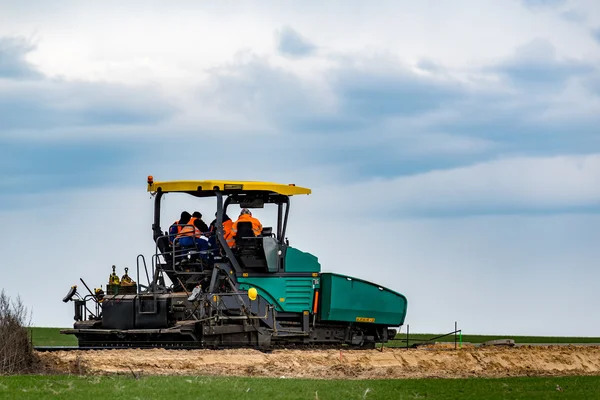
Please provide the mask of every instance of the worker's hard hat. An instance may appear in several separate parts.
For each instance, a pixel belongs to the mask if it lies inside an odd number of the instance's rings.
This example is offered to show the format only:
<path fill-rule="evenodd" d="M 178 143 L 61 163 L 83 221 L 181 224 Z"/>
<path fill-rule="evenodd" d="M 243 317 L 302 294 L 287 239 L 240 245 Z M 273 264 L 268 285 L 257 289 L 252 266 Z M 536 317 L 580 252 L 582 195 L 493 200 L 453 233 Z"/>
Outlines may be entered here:
<path fill-rule="evenodd" d="M 240 213 L 240 215 L 246 214 L 251 215 L 253 214 L 246 208 L 243 208 Z"/>

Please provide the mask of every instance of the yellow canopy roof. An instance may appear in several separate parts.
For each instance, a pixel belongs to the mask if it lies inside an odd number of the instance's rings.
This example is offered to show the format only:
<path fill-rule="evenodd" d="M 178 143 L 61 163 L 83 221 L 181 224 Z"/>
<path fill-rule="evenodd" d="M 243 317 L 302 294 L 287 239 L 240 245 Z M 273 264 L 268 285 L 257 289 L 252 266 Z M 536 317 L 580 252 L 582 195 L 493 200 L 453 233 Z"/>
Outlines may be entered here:
<path fill-rule="evenodd" d="M 197 192 L 193 194 L 211 196 L 214 190 L 219 190 L 224 192 L 253 191 L 258 191 L 271 192 L 289 196 L 305 194 L 311 194 L 311 189 L 300 187 L 293 184 L 283 184 L 267 182 L 247 181 L 208 180 L 200 181 L 178 181 L 155 182 L 149 177 L 148 192 L 156 192 L 159 188 L 163 192 Z"/>

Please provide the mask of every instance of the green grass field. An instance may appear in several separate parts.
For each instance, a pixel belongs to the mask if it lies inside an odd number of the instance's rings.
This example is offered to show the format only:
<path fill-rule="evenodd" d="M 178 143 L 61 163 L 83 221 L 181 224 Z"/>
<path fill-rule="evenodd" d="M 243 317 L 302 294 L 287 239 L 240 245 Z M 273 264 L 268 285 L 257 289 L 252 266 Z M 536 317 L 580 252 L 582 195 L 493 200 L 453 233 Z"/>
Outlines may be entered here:
<path fill-rule="evenodd" d="M 137 380 L 129 376 L 93 377 L 61 376 L 12 376 L 0 378 L 0 398 L 69 399 L 107 398 L 114 399 L 253 399 L 358 399 L 501 399 L 591 399 L 600 397 L 600 377 L 557 377 L 485 379 L 481 378 L 463 379 L 418 379 L 396 380 L 324 380 L 257 378 L 207 377 L 143 377 Z"/>
<path fill-rule="evenodd" d="M 30 333 L 32 340 L 34 346 L 77 346 L 77 341 L 74 335 L 64 335 L 59 332 L 61 328 L 49 328 L 35 327 L 30 329 Z"/>
<path fill-rule="evenodd" d="M 502 339 L 510 338 L 515 340 L 516 343 L 539 343 L 543 344 L 588 343 L 600 343 L 600 337 L 547 337 L 525 336 L 516 336 L 504 335 L 500 336 L 486 335 L 462 335 L 463 342 L 474 343 L 482 343 L 489 340 Z M 30 329 L 30 333 L 35 346 L 77 346 L 77 339 L 71 335 L 63 335 L 59 333 L 60 328 L 47 328 L 35 327 Z M 440 334 L 410 334 L 410 344 L 427 340 Z M 402 341 L 394 341 L 386 343 L 386 346 L 395 347 L 401 347 L 406 346 L 406 342 Z M 435 340 L 441 342 L 454 342 L 454 335 Z M 402 340 L 406 338 L 405 334 L 400 334 L 395 337 Z"/>

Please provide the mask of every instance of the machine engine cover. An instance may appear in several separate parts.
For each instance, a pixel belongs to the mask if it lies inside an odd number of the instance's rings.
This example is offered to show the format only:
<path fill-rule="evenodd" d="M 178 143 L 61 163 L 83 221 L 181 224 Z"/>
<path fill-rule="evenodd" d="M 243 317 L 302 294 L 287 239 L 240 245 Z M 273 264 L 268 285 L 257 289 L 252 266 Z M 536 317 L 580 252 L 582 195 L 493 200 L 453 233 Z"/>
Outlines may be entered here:
<path fill-rule="evenodd" d="M 135 319 L 134 308 L 135 296 L 121 296 L 107 297 L 106 296 L 102 304 L 102 327 L 106 329 L 118 329 L 122 330 L 129 329 L 133 329 Z"/>
<path fill-rule="evenodd" d="M 135 304 L 135 328 L 140 329 L 147 329 L 168 328 L 168 318 L 170 299 L 166 298 L 157 298 L 156 309 L 154 310 L 154 300 L 152 299 L 147 299 L 137 298 Z M 155 313 L 150 313 L 153 309 Z"/>

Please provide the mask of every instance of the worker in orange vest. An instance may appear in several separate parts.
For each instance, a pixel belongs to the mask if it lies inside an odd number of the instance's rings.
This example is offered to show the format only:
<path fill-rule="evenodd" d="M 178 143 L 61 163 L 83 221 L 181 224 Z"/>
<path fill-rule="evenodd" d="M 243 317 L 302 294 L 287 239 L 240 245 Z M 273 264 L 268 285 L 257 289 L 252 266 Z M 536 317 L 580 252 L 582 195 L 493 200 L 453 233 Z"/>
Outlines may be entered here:
<path fill-rule="evenodd" d="M 208 226 L 206 224 L 202 219 L 202 215 L 200 212 L 196 211 L 192 214 L 192 217 L 189 222 L 189 224 L 193 224 L 194 225 L 203 233 L 207 233 L 209 230 Z"/>
<path fill-rule="evenodd" d="M 177 236 L 177 241 L 179 245 L 185 248 L 193 247 L 200 252 L 200 257 L 205 260 L 211 258 L 209 239 L 204 234 L 199 227 L 200 225 L 197 217 L 192 217 L 182 229 Z"/>
<path fill-rule="evenodd" d="M 237 221 L 232 225 L 231 231 L 234 237 L 237 233 L 237 224 L 240 222 L 251 222 L 254 235 L 257 236 L 261 234 L 262 230 L 262 226 L 261 222 L 257 219 L 253 217 L 251 211 L 244 207 L 241 211 Z"/>
<path fill-rule="evenodd" d="M 233 247 L 235 243 L 233 236 L 232 230 L 233 222 L 227 214 L 223 214 L 223 225 L 224 237 L 229 247 Z M 217 220 L 216 219 L 211 222 L 210 227 L 211 236 L 210 238 L 214 248 L 217 248 L 216 244 L 217 242 L 216 238 L 217 228 Z M 215 213 L 215 218 L 217 214 Z"/>
<path fill-rule="evenodd" d="M 180 216 L 180 219 L 176 221 L 170 226 L 169 231 L 169 242 L 172 244 L 175 237 L 179 235 L 180 234 L 183 227 L 183 225 L 188 224 L 192 216 L 189 212 L 185 211 L 183 211 Z"/>
<path fill-rule="evenodd" d="M 233 231 L 232 230 L 233 226 L 233 222 L 227 214 L 225 214 L 223 218 L 223 228 L 225 240 L 226 240 L 229 247 L 233 247 L 235 244 Z"/>

